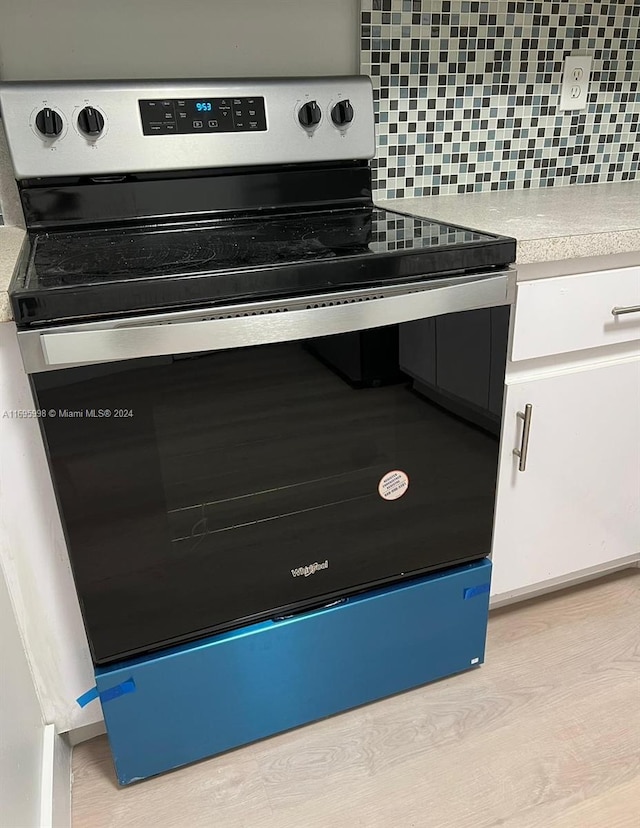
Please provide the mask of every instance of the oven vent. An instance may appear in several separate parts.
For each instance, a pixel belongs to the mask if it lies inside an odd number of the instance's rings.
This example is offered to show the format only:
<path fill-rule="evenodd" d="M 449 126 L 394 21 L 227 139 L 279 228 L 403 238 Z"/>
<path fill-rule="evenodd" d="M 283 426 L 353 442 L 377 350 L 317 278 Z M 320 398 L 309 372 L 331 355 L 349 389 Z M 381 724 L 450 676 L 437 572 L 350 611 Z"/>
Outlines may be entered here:
<path fill-rule="evenodd" d="M 294 311 L 319 309 L 383 299 L 395 296 L 417 293 L 425 290 L 425 285 L 419 283 L 414 286 L 405 284 L 396 286 L 385 287 L 384 292 L 367 293 L 366 291 L 355 291 L 351 293 L 332 294 L 325 298 L 312 297 L 318 301 L 310 301 L 311 296 L 292 298 L 281 304 L 274 301 L 224 307 L 197 317 L 199 321 L 207 321 L 233 319 Z M 154 324 L 174 324 L 176 319 L 169 319 L 159 320 Z"/>
<path fill-rule="evenodd" d="M 337 299 L 310 304 L 306 304 L 306 309 L 313 309 L 336 306 L 385 298 L 385 294 L 375 294 L 377 295 L 372 295 L 349 297 L 342 299 Z"/>
<path fill-rule="evenodd" d="M 298 300 L 292 300 L 286 305 L 274 305 L 244 309 L 238 308 L 237 310 L 207 314 L 201 321 L 205 321 L 240 318 L 277 313 L 283 313 L 294 310 L 309 310 L 343 305 L 386 298 L 384 293 L 378 293 L 367 295 L 355 295 L 329 299 L 311 303 Z"/>
<path fill-rule="evenodd" d="M 203 317 L 203 321 L 226 319 L 240 318 L 261 315 L 286 312 L 290 309 L 286 307 L 269 307 L 271 308 L 251 309 L 253 310 L 240 311 L 240 310 L 232 312 L 213 314 Z"/>

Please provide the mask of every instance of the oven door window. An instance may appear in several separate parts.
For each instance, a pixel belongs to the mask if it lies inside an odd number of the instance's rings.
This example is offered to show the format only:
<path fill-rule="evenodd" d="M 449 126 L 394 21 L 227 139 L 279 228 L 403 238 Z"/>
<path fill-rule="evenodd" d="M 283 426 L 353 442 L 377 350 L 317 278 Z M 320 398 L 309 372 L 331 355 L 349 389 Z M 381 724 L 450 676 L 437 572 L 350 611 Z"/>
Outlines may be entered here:
<path fill-rule="evenodd" d="M 41 420 L 75 579 L 94 658 L 99 664 L 254 621 L 291 614 L 378 585 L 483 557 L 490 553 L 509 310 L 496 307 L 320 339 L 185 356 L 145 359 L 35 374 L 32 379 L 38 407 L 54 413 Z"/>

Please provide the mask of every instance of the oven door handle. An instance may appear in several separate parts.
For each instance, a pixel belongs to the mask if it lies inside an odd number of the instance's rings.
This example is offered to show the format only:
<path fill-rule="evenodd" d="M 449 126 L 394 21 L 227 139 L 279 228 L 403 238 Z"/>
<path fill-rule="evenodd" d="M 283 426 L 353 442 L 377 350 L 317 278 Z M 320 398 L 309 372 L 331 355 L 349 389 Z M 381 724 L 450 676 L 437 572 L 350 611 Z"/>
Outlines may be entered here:
<path fill-rule="evenodd" d="M 148 357 L 214 351 L 313 338 L 380 327 L 461 311 L 510 304 L 514 271 L 504 271 L 495 274 L 435 280 L 405 285 L 406 292 L 399 294 L 397 288 L 388 289 L 394 294 L 377 298 L 385 289 L 336 293 L 329 300 L 325 295 L 284 300 L 170 313 L 162 315 L 81 324 L 42 331 L 25 331 L 18 333 L 26 370 L 30 373 L 98 363 L 104 363 Z"/>

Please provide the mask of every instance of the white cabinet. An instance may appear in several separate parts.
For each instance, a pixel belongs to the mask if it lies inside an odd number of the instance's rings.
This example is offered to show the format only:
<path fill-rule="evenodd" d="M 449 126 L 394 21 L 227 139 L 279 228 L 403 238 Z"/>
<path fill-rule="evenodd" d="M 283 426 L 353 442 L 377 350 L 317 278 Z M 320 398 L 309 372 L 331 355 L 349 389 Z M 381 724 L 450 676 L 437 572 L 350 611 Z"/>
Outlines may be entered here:
<path fill-rule="evenodd" d="M 507 385 L 500 462 L 493 549 L 493 593 L 494 599 L 506 599 L 556 584 L 630 560 L 640 552 L 640 358 L 631 357 L 590 367 L 533 378 Z M 524 412 L 526 403 L 532 406 L 526 470 L 520 471 L 512 449 L 521 447 L 523 422 L 516 412 Z"/>
<path fill-rule="evenodd" d="M 516 361 L 572 352 L 620 343 L 632 343 L 640 338 L 640 312 L 636 312 L 640 304 L 640 266 L 521 282 L 517 287 L 514 332 L 511 359 Z"/>

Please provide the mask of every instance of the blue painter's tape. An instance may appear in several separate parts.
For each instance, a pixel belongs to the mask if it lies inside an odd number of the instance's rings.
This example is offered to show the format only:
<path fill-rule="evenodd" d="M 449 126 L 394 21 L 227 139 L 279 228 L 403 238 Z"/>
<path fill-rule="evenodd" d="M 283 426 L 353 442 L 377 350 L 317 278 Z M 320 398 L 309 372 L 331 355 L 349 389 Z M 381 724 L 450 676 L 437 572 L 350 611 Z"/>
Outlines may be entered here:
<path fill-rule="evenodd" d="M 110 701 L 123 695 L 135 692 L 136 688 L 133 678 L 130 678 L 119 684 L 107 689 L 99 694 L 102 703 Z"/>
<path fill-rule="evenodd" d="M 98 698 L 99 694 L 97 686 L 95 686 L 89 690 L 76 699 L 77 702 L 80 707 L 84 707 L 92 701 Z"/>
<path fill-rule="evenodd" d="M 489 593 L 490 589 L 490 584 L 491 583 L 488 582 L 472 587 L 464 589 L 463 597 L 465 600 L 484 594 Z"/>
<path fill-rule="evenodd" d="M 83 694 L 76 700 L 80 707 L 83 707 L 99 697 L 102 703 L 107 702 L 126 694 L 135 692 L 136 688 L 133 678 L 130 678 L 117 685 L 100 692 L 98 691 L 97 686 L 95 686 Z"/>

